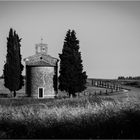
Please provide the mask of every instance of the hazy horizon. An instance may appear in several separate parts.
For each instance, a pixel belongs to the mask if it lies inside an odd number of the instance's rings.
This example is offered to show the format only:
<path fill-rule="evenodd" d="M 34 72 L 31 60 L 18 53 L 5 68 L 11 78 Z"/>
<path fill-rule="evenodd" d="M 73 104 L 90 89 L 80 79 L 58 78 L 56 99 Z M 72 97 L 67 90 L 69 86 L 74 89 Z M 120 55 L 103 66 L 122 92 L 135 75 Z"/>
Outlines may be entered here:
<path fill-rule="evenodd" d="M 43 43 L 48 43 L 48 54 L 59 59 L 58 54 L 62 52 L 63 44 L 66 33 L 69 29 L 76 31 L 76 35 L 80 43 L 80 49 L 82 56 L 84 70 L 86 71 L 89 78 L 116 78 L 119 76 L 140 76 L 140 10 L 140 1 L 134 2 L 98 2 L 92 1 L 88 2 L 84 1 L 80 2 L 70 1 L 72 2 L 62 1 L 54 1 L 50 2 L 48 1 L 38 2 L 29 1 L 20 2 L 0 1 L 0 50 L 0 76 L 3 72 L 3 68 L 4 62 L 6 58 L 7 46 L 6 48 L 8 34 L 10 29 L 11 28 L 15 29 L 20 38 L 22 38 L 21 43 L 21 48 L 22 60 L 27 57 L 35 54 L 35 44 L 40 42 L 43 37 Z M 23 61 L 21 62 L 25 65 Z"/>

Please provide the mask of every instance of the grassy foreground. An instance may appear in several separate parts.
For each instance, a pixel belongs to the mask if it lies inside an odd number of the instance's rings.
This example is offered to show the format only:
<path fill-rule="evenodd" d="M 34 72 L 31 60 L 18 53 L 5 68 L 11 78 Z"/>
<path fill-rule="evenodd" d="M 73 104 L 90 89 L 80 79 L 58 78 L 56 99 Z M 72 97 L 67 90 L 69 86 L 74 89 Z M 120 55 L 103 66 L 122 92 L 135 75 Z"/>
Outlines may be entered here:
<path fill-rule="evenodd" d="M 140 105 L 138 101 L 130 101 L 128 100 L 124 102 L 117 102 L 110 98 L 101 98 L 94 96 L 88 97 L 83 97 L 72 99 L 43 100 L 27 99 L 1 99 L 0 112 L 0 138 L 140 138 L 139 127 L 140 129 Z"/>

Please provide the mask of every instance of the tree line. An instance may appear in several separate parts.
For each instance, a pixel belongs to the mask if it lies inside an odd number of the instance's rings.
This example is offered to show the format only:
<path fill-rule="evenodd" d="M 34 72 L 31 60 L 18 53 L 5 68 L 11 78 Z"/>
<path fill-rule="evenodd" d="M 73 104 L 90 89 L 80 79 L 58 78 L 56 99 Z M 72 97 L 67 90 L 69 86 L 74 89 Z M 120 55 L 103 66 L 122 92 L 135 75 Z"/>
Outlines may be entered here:
<path fill-rule="evenodd" d="M 119 75 L 118 80 L 140 80 L 140 76 L 133 77 L 131 76 L 126 77 L 122 76 L 120 76 Z"/>
<path fill-rule="evenodd" d="M 72 30 L 69 29 L 66 34 L 61 54 L 59 54 L 60 62 L 60 70 L 59 72 L 60 74 L 58 78 L 59 82 L 59 87 L 58 87 L 61 91 L 65 91 L 69 93 L 69 97 L 70 96 L 76 97 L 76 92 L 80 92 L 86 89 L 86 84 L 87 76 L 85 71 L 83 71 L 83 66 L 82 62 L 81 53 L 79 50 L 79 41 L 76 36 L 76 31 Z M 24 77 L 22 74 L 24 67 L 21 62 L 22 58 L 20 50 L 21 46 L 21 39 L 16 32 L 16 31 L 11 28 L 10 27 L 9 35 L 7 38 L 7 50 L 6 61 L 4 65 L 3 74 L 4 82 L 4 86 L 10 90 L 14 97 L 16 97 L 16 91 L 20 90 L 24 84 Z"/>

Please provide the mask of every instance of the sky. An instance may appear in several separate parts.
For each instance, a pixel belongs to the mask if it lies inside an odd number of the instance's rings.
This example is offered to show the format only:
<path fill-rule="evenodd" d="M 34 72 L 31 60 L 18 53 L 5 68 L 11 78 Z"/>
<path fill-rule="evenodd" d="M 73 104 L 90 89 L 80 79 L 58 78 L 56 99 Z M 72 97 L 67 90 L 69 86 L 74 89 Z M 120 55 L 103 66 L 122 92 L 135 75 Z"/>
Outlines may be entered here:
<path fill-rule="evenodd" d="M 23 59 L 27 57 L 35 54 L 35 44 L 41 42 L 41 38 L 43 38 L 43 43 L 48 43 L 48 54 L 54 57 L 59 58 L 58 54 L 63 52 L 62 51 L 65 36 L 68 29 L 75 30 L 77 38 L 80 42 L 80 51 L 82 55 L 83 64 L 84 70 L 87 74 L 89 78 L 116 78 L 119 76 L 140 76 L 140 1 L 124 1 L 126 2 L 120 1 L 77 1 L 41 1 L 43 2 L 35 1 L 0 1 L 0 76 L 3 72 L 3 66 L 6 59 L 7 45 L 7 39 L 9 32 L 10 28 L 14 28 L 21 39 L 21 53 Z M 24 61 L 21 62 L 25 65 Z M 23 74 L 26 72 L 24 70 Z"/>

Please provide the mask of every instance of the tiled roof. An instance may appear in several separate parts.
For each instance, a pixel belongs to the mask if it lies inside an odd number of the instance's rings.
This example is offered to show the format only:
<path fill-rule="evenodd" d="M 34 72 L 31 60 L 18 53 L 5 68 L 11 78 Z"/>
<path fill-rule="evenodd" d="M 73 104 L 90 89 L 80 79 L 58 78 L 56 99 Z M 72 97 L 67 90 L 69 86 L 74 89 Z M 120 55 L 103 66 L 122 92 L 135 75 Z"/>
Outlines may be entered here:
<path fill-rule="evenodd" d="M 39 54 L 36 54 L 32 56 L 30 56 L 24 59 L 24 60 L 26 64 L 26 65 L 35 66 L 56 66 L 58 61 L 60 61 L 58 59 L 46 54 L 41 53 L 37 53 Z"/>

